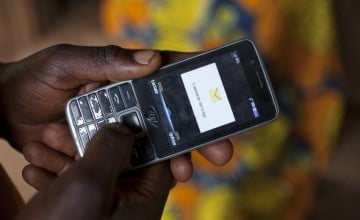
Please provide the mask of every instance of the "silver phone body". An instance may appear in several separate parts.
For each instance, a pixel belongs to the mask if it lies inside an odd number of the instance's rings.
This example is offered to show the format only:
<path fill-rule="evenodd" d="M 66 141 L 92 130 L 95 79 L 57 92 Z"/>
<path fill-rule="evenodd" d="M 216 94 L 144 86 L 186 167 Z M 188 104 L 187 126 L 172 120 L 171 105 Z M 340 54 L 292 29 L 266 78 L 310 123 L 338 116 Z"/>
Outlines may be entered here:
<path fill-rule="evenodd" d="M 136 141 L 132 155 L 133 168 L 137 168 L 162 161 L 212 143 L 226 139 L 232 136 L 266 124 L 275 120 L 279 113 L 278 105 L 267 73 L 258 51 L 250 40 L 245 39 L 231 43 L 163 67 L 153 75 L 141 79 L 124 81 L 111 84 L 73 98 L 66 105 L 66 117 L 79 154 L 83 156 L 86 150 L 86 144 L 100 128 L 109 123 L 124 123 L 134 130 Z M 199 79 L 199 70 L 206 70 L 217 69 L 211 74 L 204 75 L 204 81 L 208 80 L 213 74 L 215 83 L 221 81 L 221 85 L 211 89 L 199 87 L 193 89 L 209 90 L 213 103 L 223 101 L 225 95 L 228 102 L 223 108 L 214 108 L 218 111 L 231 113 L 233 109 L 233 117 L 224 115 L 222 119 L 213 116 L 215 125 L 211 125 L 211 119 L 204 124 L 195 113 L 195 103 L 200 101 L 190 99 L 191 87 L 198 83 L 207 88 L 207 83 L 200 82 L 192 83 L 188 81 Z M 243 69 L 239 73 L 247 76 L 236 80 L 247 88 L 245 92 L 239 88 L 231 94 L 227 92 L 235 90 L 226 87 L 224 80 L 230 85 L 232 80 L 221 72 L 221 66 L 228 68 L 228 72 L 236 71 L 237 65 Z M 178 83 L 178 89 L 166 89 L 166 86 L 171 87 L 171 80 Z M 177 106 L 171 94 L 182 100 L 178 103 L 187 103 Z M 236 98 L 245 93 L 252 94 L 241 99 Z M 239 101 L 247 113 L 242 113 L 242 107 L 236 106 Z M 182 120 L 188 123 L 189 127 L 180 125 Z M 216 91 L 222 92 L 221 97 L 216 97 Z M 249 121 L 243 120 L 244 115 L 249 115 Z M 249 59 L 246 54 L 242 54 L 241 50 L 248 51 Z M 185 105 L 188 111 L 181 112 Z M 172 101 L 172 107 L 166 104 Z M 175 127 L 182 127 L 179 132 Z M 177 112 L 183 116 L 176 116 Z M 191 117 L 191 108 L 194 111 Z M 247 82 L 242 82 L 247 77 Z M 172 122 L 172 117 L 177 118 Z M 220 64 L 224 61 L 229 63 Z M 151 102 L 153 98 L 155 105 Z M 170 80 L 170 76 L 175 78 Z M 194 63 L 195 67 L 191 68 Z"/>

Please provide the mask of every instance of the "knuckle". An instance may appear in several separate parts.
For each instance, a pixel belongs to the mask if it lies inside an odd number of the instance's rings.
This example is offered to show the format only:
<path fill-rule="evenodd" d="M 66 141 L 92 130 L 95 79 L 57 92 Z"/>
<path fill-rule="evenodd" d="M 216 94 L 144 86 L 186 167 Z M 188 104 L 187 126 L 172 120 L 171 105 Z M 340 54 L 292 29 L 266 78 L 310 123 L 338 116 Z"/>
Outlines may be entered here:
<path fill-rule="evenodd" d="M 71 57 L 69 60 L 69 55 L 73 47 L 72 45 L 64 44 L 59 44 L 49 48 L 44 51 L 44 54 L 42 54 L 42 69 L 41 67 L 42 72 L 49 76 L 48 79 L 51 80 L 51 79 L 56 80 L 67 79 L 67 78 L 70 73 L 67 69 L 68 65 L 71 60 Z"/>
<path fill-rule="evenodd" d="M 62 143 L 60 142 L 64 139 L 61 139 L 61 134 L 65 131 L 63 130 L 67 128 L 62 127 L 62 125 L 58 123 L 51 123 L 47 125 L 45 125 L 45 126 L 41 132 L 40 137 L 42 142 L 47 145 L 51 148 L 53 149 L 57 148 L 54 146 L 58 143 Z"/>
<path fill-rule="evenodd" d="M 63 62 L 65 57 L 67 56 L 66 54 L 71 50 L 73 46 L 66 44 L 58 44 L 47 49 L 44 53 L 45 53 L 44 58 L 45 66 L 46 64 L 50 65 L 54 63 Z"/>
<path fill-rule="evenodd" d="M 27 160 L 31 163 L 36 163 L 39 158 L 42 158 L 42 152 L 41 152 L 36 144 L 28 144 L 24 146 L 22 150 L 25 158 Z"/>
<path fill-rule="evenodd" d="M 109 46 L 101 47 L 95 47 L 91 49 L 91 57 L 95 65 L 99 66 L 112 64 L 113 63 L 116 61 L 120 51 L 121 51 L 121 48 L 117 46 L 113 45 L 107 45 Z"/>

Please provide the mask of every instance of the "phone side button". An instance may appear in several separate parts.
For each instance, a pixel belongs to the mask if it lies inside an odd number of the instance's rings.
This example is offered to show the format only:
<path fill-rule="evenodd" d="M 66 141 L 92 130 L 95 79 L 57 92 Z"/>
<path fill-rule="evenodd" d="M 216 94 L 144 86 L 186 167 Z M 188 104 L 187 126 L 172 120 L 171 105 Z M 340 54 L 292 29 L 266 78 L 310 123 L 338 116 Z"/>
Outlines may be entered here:
<path fill-rule="evenodd" d="M 133 166 L 141 165 L 142 164 L 151 161 L 155 159 L 155 156 L 154 151 L 147 138 L 141 138 L 135 140 L 134 146 L 131 157 L 131 162 Z"/>

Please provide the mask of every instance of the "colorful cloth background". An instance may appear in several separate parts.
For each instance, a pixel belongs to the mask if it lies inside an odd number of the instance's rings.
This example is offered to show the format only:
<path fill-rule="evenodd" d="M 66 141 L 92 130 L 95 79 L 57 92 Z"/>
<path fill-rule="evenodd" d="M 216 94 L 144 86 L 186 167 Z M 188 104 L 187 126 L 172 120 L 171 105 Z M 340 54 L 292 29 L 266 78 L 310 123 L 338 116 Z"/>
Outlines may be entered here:
<path fill-rule="evenodd" d="M 211 48 L 241 38 L 250 38 L 256 43 L 263 56 L 270 76 L 273 82 L 280 105 L 280 118 L 274 123 L 231 139 L 236 149 L 230 163 L 223 167 L 215 167 L 194 152 L 192 156 L 195 168 L 191 182 L 177 185 L 171 193 L 162 219 L 170 220 L 185 219 L 190 220 L 215 219 L 304 219 L 311 209 L 319 176 L 324 169 L 335 145 L 342 114 L 343 101 L 340 77 L 340 66 L 334 45 L 335 33 L 332 17 L 330 0 L 180 0 L 105 0 L 102 5 L 101 14 L 101 22 L 104 32 L 114 41 L 123 47 L 138 48 L 150 48 L 185 51 L 197 51 Z"/>

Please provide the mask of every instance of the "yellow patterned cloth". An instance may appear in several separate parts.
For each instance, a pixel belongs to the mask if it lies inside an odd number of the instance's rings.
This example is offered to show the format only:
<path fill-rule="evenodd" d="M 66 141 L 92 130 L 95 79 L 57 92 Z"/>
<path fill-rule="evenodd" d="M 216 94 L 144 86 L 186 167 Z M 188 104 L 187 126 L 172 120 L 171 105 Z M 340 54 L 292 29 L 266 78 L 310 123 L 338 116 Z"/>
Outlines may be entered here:
<path fill-rule="evenodd" d="M 315 0 L 311 1 L 299 0 L 104 0 L 101 9 L 101 23 L 104 31 L 109 38 L 123 47 L 134 48 L 149 48 L 184 51 L 197 51 L 211 48 L 227 42 L 246 37 L 255 41 L 263 56 L 271 78 L 275 87 L 281 110 L 280 118 L 276 122 L 252 132 L 231 138 L 236 150 L 230 163 L 223 167 L 215 167 L 194 152 L 193 159 L 195 169 L 192 181 L 177 185 L 171 192 L 163 217 L 170 220 L 185 219 L 189 220 L 250 219 L 305 219 L 314 201 L 314 192 L 319 176 L 325 167 L 335 145 L 343 109 L 342 86 L 340 82 L 340 66 L 334 44 L 335 35 L 330 0 Z"/>

